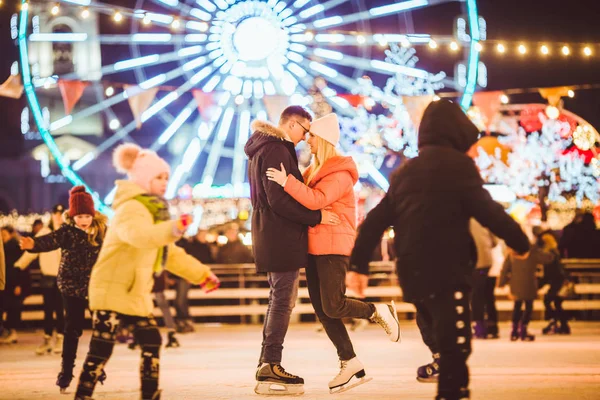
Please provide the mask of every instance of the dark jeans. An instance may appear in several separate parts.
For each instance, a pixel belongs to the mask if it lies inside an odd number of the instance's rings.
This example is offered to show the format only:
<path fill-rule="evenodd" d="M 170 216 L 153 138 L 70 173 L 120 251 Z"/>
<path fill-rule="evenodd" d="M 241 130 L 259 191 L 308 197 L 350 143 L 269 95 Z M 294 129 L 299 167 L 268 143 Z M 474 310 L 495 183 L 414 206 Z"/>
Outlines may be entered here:
<path fill-rule="evenodd" d="M 141 317 L 124 315 L 109 311 L 94 311 L 93 316 L 93 332 L 88 353 L 79 380 L 76 397 L 92 396 L 96 384 L 105 366 L 112 354 L 116 338 L 117 327 L 119 326 L 133 332 L 134 338 L 141 348 L 140 378 L 141 382 L 142 400 L 151 399 L 158 390 L 160 362 L 160 348 L 162 340 L 156 322 L 153 317 Z"/>
<path fill-rule="evenodd" d="M 176 281 L 176 296 L 174 306 L 176 310 L 176 314 L 177 320 L 186 320 L 190 319 L 188 294 L 191 284 L 187 280 L 178 277 Z"/>
<path fill-rule="evenodd" d="M 68 369 L 72 368 L 75 362 L 79 339 L 81 337 L 85 320 L 85 311 L 88 307 L 88 301 L 85 299 L 77 297 L 63 295 L 63 302 L 66 313 L 64 332 L 64 339 L 62 357 L 63 366 Z"/>
<path fill-rule="evenodd" d="M 417 322 L 424 341 L 429 347 L 432 353 L 440 353 L 440 372 L 438 386 L 438 398 L 449 400 L 459 399 L 461 389 L 468 389 L 469 381 L 469 375 L 467 360 L 471 352 L 470 301 L 470 294 L 468 288 L 458 288 L 439 293 L 431 298 L 415 303 L 417 310 Z"/>
<path fill-rule="evenodd" d="M 337 255 L 331 255 L 315 256 L 309 255 L 308 266 L 306 270 L 306 276 L 309 295 L 317 316 L 321 322 L 329 338 L 336 348 L 340 360 L 350 360 L 356 356 L 349 335 L 341 318 L 356 318 L 367 319 L 374 313 L 375 308 L 372 304 L 345 297 L 345 278 L 347 269 L 349 265 L 349 257 Z"/>
<path fill-rule="evenodd" d="M 0 326 L 10 330 L 15 330 L 19 328 L 21 320 L 21 314 L 24 297 L 22 295 L 18 296 L 14 296 L 14 287 L 7 287 L 4 291 L 0 291 Z M 6 315 L 6 323 L 2 324 L 4 312 Z"/>
<path fill-rule="evenodd" d="M 478 268 L 473 271 L 473 283 L 472 298 L 471 302 L 472 306 L 472 319 L 475 321 L 482 321 L 487 320 L 490 325 L 497 325 L 497 310 L 495 304 L 495 296 L 494 291 L 496 278 L 488 276 L 490 268 L 486 268 Z"/>
<path fill-rule="evenodd" d="M 512 319 L 515 326 L 520 322 L 523 326 L 527 326 L 531 319 L 533 308 L 533 300 L 515 300 L 514 304 L 513 315 Z M 523 302 L 525 305 L 525 311 L 522 310 Z"/>
<path fill-rule="evenodd" d="M 292 271 L 290 272 L 272 272 L 268 273 L 268 280 L 270 287 L 269 302 L 264 321 L 262 348 L 259 363 L 270 363 L 281 364 L 283 344 L 289 325 L 291 314 L 296 302 L 298 293 L 299 275 L 299 271 Z"/>
<path fill-rule="evenodd" d="M 54 330 L 59 334 L 63 334 L 65 321 L 64 314 L 64 310 L 62 297 L 56 283 L 56 277 L 50 276 L 43 276 L 40 283 L 43 299 L 44 323 L 44 330 L 45 334 L 51 336 Z"/>
<path fill-rule="evenodd" d="M 564 299 L 557 295 L 563 284 L 563 280 L 558 280 L 553 282 L 552 282 L 548 291 L 544 296 L 545 314 L 546 319 L 553 319 L 557 321 L 561 321 L 561 323 L 565 323 L 567 320 L 567 316 L 563 308 L 562 309 L 562 304 Z"/>

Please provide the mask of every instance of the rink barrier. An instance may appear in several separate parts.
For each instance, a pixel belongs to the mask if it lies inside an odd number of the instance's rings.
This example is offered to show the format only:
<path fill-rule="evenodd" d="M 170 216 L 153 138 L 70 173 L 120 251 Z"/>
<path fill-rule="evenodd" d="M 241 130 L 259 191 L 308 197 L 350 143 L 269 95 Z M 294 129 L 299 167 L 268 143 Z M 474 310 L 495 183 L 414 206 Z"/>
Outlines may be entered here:
<path fill-rule="evenodd" d="M 222 288 L 208 295 L 198 288 L 192 288 L 189 293 L 191 316 L 198 318 L 239 317 L 252 316 L 258 317 L 265 314 L 269 291 L 265 275 L 257 275 L 253 264 L 238 264 L 234 265 L 211 265 L 212 270 L 221 278 Z M 565 300 L 563 306 L 566 310 L 592 312 L 600 310 L 600 260 L 583 260 L 565 259 L 563 263 L 572 276 L 579 279 L 580 283 L 576 284 L 577 299 Z M 398 285 L 394 262 L 373 262 L 371 266 L 370 284 L 365 293 L 368 301 L 384 301 L 395 300 L 399 313 L 415 313 L 414 305 L 402 301 L 402 292 Z M 32 295 L 26 298 L 23 320 L 30 321 L 42 321 L 42 295 Z M 293 311 L 293 315 L 314 315 L 306 286 L 304 273 L 302 272 L 297 304 Z M 509 288 L 505 287 L 495 289 L 497 300 L 496 304 L 499 311 L 512 311 L 514 301 L 508 300 Z M 539 298 L 534 303 L 534 311 L 544 311 L 542 298 L 548 288 L 547 284 L 538 291 Z M 172 301 L 175 297 L 175 290 L 165 290 L 166 298 Z M 160 311 L 156 307 L 154 315 L 160 315 Z M 353 296 L 349 290 L 346 295 Z"/>

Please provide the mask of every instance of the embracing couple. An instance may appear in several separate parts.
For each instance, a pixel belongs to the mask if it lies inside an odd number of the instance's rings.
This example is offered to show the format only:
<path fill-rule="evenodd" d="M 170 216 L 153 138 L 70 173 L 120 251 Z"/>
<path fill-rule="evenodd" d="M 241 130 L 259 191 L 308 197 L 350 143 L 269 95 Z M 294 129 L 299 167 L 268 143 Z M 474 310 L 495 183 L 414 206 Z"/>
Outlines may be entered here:
<path fill-rule="evenodd" d="M 330 114 L 313 122 L 310 114 L 301 106 L 290 106 L 282 112 L 278 127 L 262 120 L 252 123 L 253 134 L 244 148 L 249 160 L 248 173 L 253 211 L 252 224 L 253 248 L 258 272 L 267 273 L 270 287 L 269 302 L 264 322 L 262 349 L 256 374 L 257 385 L 254 391 L 259 394 L 303 394 L 304 379 L 285 371 L 281 365 L 283 345 L 291 314 L 297 299 L 300 269 L 305 268 L 309 295 L 317 316 L 322 323 L 328 336 L 336 348 L 340 361 L 340 373 L 328 384 L 331 392 L 340 392 L 368 381 L 363 366 L 357 358 L 342 318 L 370 319 L 383 327 L 392 342 L 400 341 L 400 329 L 394 304 L 374 304 L 347 298 L 345 294 L 346 275 L 356 236 L 356 205 L 353 187 L 359 178 L 357 168 L 351 157 L 343 157 L 335 150 L 341 135 L 336 114 Z M 313 162 L 303 175 L 299 171 L 295 147 L 308 136 L 307 141 L 313 155 Z M 352 271 L 349 279 L 365 282 L 368 278 Z"/>

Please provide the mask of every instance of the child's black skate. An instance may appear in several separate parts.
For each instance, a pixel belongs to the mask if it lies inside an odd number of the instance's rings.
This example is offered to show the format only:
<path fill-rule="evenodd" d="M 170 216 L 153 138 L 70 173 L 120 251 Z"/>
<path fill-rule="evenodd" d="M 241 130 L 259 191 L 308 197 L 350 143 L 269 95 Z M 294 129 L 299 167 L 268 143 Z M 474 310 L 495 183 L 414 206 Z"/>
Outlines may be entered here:
<path fill-rule="evenodd" d="M 304 382 L 303 378 L 296 376 L 285 371 L 281 365 L 272 363 L 263 363 L 258 368 L 256 374 L 256 379 L 257 383 L 255 387 L 255 393 L 261 395 L 300 395 L 304 394 Z"/>
<path fill-rule="evenodd" d="M 512 329 L 511 333 L 510 338 L 511 341 L 515 341 L 519 340 L 520 336 L 519 332 L 519 328 L 518 324 L 513 323 Z"/>
<path fill-rule="evenodd" d="M 520 332 L 520 339 L 523 341 L 530 342 L 535 340 L 535 335 L 529 333 L 527 329 L 527 325 L 523 324 L 521 327 Z"/>
<path fill-rule="evenodd" d="M 551 319 L 548 325 L 542 329 L 542 333 L 543 335 L 556 334 L 558 333 L 558 327 L 557 322 L 555 319 Z"/>
<path fill-rule="evenodd" d="M 433 354 L 433 362 L 422 366 L 418 368 L 417 373 L 417 381 L 424 383 L 437 383 L 439 376 L 439 361 L 440 357 L 439 353 L 435 353 L 437 354 Z"/>
<path fill-rule="evenodd" d="M 73 371 L 74 365 L 63 365 L 58 375 L 56 383 L 59 387 L 62 394 L 66 393 L 66 389 L 69 387 L 71 382 L 73 378 Z"/>
<path fill-rule="evenodd" d="M 562 321 L 560 325 L 557 329 L 557 333 L 563 335 L 569 335 L 571 334 L 571 330 L 569 325 L 567 321 Z"/>
<path fill-rule="evenodd" d="M 488 323 L 486 324 L 487 328 L 487 338 L 490 339 L 498 339 L 499 337 L 499 329 L 497 323 L 491 322 L 493 323 Z"/>
<path fill-rule="evenodd" d="M 180 344 L 175 336 L 175 332 L 174 331 L 170 331 L 169 333 L 168 331 L 168 341 L 166 345 L 166 348 L 176 348 L 180 347 Z"/>

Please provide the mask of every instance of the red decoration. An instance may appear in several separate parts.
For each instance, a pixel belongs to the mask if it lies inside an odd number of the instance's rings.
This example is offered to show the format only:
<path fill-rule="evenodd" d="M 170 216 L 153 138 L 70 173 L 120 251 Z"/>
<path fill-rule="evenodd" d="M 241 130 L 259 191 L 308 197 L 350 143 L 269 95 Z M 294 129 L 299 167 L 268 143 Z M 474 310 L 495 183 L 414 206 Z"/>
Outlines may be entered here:
<path fill-rule="evenodd" d="M 543 124 L 539 116 L 540 113 L 544 113 L 544 107 L 539 105 L 530 105 L 525 108 L 521 111 L 520 118 L 520 123 L 523 128 L 529 133 L 541 130 Z"/>
<path fill-rule="evenodd" d="M 578 157 L 583 158 L 585 163 L 589 164 L 596 155 L 597 151 L 596 149 L 584 150 L 579 149 L 578 147 L 573 145 L 563 151 L 564 155 L 573 153 Z"/>

